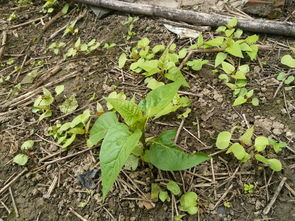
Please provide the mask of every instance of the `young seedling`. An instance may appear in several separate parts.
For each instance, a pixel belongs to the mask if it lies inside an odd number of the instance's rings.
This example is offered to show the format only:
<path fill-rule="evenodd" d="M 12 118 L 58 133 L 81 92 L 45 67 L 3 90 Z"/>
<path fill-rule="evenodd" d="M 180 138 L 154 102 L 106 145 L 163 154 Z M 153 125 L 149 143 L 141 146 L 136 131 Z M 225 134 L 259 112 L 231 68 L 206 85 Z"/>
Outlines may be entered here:
<path fill-rule="evenodd" d="M 124 22 L 121 24 L 129 26 L 128 27 L 128 32 L 126 38 L 128 40 L 129 40 L 136 34 L 133 29 L 134 29 L 134 23 L 140 19 L 137 17 L 128 17 L 128 19 Z"/>
<path fill-rule="evenodd" d="M 61 42 L 55 42 L 51 44 L 50 44 L 48 48 L 50 50 L 56 55 L 58 55 L 60 52 L 60 48 L 64 47 L 65 45 L 65 43 Z"/>
<path fill-rule="evenodd" d="M 21 151 L 24 153 L 18 154 L 13 158 L 13 162 L 17 164 L 22 166 L 26 165 L 26 162 L 27 164 L 29 158 L 28 154 L 27 154 L 30 149 L 34 146 L 34 141 L 32 140 L 28 140 L 24 142 L 21 146 Z"/>
<path fill-rule="evenodd" d="M 191 215 L 194 215 L 198 213 L 198 197 L 196 193 L 194 192 L 188 192 L 184 194 L 183 194 L 180 199 L 180 203 L 179 207 L 180 211 L 182 211 L 186 212 Z"/>
<path fill-rule="evenodd" d="M 292 75 L 287 77 L 285 73 L 286 72 L 280 72 L 277 77 L 277 80 L 281 81 L 281 82 L 284 86 L 285 91 L 289 91 L 293 89 L 291 88 L 293 87 L 289 86 L 293 81 L 294 83 L 295 77 L 293 76 Z"/>
<path fill-rule="evenodd" d="M 87 43 L 81 43 L 81 41 L 80 37 L 79 37 L 72 48 L 69 48 L 66 54 L 64 54 L 64 58 L 71 57 L 72 57 L 76 56 L 78 52 L 82 52 L 88 54 L 92 52 L 97 49 L 100 45 L 100 43 L 95 41 L 97 40 L 95 39 L 93 39 Z"/>
<path fill-rule="evenodd" d="M 89 147 L 93 146 L 103 140 L 99 154 L 101 170 L 103 199 L 105 198 L 123 167 L 131 154 L 141 146 L 144 148 L 141 157 L 144 161 L 152 164 L 161 170 L 170 171 L 185 170 L 201 163 L 210 158 L 206 155 L 201 153 L 189 154 L 185 153 L 178 147 L 173 142 L 176 135 L 176 131 L 164 131 L 157 137 L 150 139 L 146 143 L 145 132 L 146 126 L 149 121 L 160 117 L 176 110 L 173 101 L 180 87 L 181 83 L 176 82 L 160 86 L 148 93 L 144 99 L 137 104 L 134 99 L 128 100 L 117 98 L 104 98 L 112 106 L 113 110 L 118 112 L 121 116 L 125 123 L 119 122 L 115 112 L 107 112 L 103 114 L 98 118 L 90 131 L 90 136 L 87 143 Z"/>
<path fill-rule="evenodd" d="M 250 184 L 244 184 L 244 193 L 247 194 L 253 193 L 253 191 L 254 185 Z"/>
<path fill-rule="evenodd" d="M 219 133 L 217 138 L 216 143 L 217 148 L 222 149 L 227 149 L 227 154 L 232 153 L 239 161 L 243 162 L 247 162 L 251 158 L 253 154 L 247 153 L 245 149 L 247 147 L 256 151 L 255 155 L 255 159 L 265 164 L 269 165 L 272 170 L 276 171 L 280 171 L 282 168 L 281 162 L 276 159 L 268 159 L 259 154 L 264 151 L 267 146 L 271 146 L 277 154 L 287 144 L 282 142 L 278 143 L 274 139 L 269 139 L 263 136 L 259 136 L 255 138 L 254 145 L 252 141 L 254 131 L 254 127 L 250 127 L 239 139 L 239 142 L 231 143 L 232 137 L 232 132 L 224 131 Z"/>
<path fill-rule="evenodd" d="M 48 128 L 47 131 L 48 131 L 47 136 L 51 136 L 56 140 L 58 144 L 62 145 L 62 149 L 66 150 L 75 140 L 78 134 L 79 135 L 83 135 L 88 133 L 88 131 L 90 120 L 89 121 L 90 115 L 90 110 L 87 109 L 81 114 L 75 117 L 72 121 L 64 123 L 65 124 L 58 124 L 54 126 Z"/>

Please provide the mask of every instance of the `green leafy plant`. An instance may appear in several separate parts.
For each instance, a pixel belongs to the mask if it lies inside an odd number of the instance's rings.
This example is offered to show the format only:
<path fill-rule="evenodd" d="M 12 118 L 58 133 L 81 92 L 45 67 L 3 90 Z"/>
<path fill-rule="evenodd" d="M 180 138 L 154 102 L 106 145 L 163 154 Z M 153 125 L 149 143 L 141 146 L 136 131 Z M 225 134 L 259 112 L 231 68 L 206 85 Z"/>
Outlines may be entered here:
<path fill-rule="evenodd" d="M 196 193 L 194 192 L 188 192 L 184 194 L 183 194 L 180 199 L 180 203 L 179 208 L 180 210 L 186 212 L 191 215 L 194 215 L 198 213 L 198 197 Z"/>
<path fill-rule="evenodd" d="M 16 13 L 14 12 L 12 12 L 7 19 L 7 21 L 11 21 L 16 19 L 17 17 Z"/>
<path fill-rule="evenodd" d="M 229 208 L 233 207 L 232 206 L 232 204 L 230 202 L 226 201 L 224 202 L 223 203 L 224 207 Z"/>
<path fill-rule="evenodd" d="M 54 7 L 58 4 L 58 0 L 45 0 L 45 3 L 43 4 L 41 12 L 46 13 L 53 13 L 54 11 Z"/>
<path fill-rule="evenodd" d="M 90 110 L 87 109 L 81 114 L 75 117 L 72 121 L 64 123 L 65 124 L 57 124 L 54 126 L 49 127 L 47 130 L 48 131 L 47 136 L 51 136 L 56 140 L 58 144 L 62 145 L 62 149 L 66 150 L 75 140 L 78 134 L 79 135 L 83 135 L 88 133 L 88 131 L 90 120 L 89 121 L 90 115 Z"/>
<path fill-rule="evenodd" d="M 54 98 L 51 93 L 50 91 L 45 88 L 43 88 L 43 95 L 39 95 L 34 102 L 32 110 L 33 113 L 37 113 L 41 112 L 41 114 L 39 117 L 39 121 L 40 121 L 45 118 L 52 116 L 52 112 L 50 108 L 50 105 L 54 102 Z"/>
<path fill-rule="evenodd" d="M 244 184 L 244 193 L 246 194 L 253 193 L 253 191 L 254 185 L 250 184 Z"/>
<path fill-rule="evenodd" d="M 271 146 L 276 153 L 281 152 L 282 148 L 286 146 L 286 143 L 282 142 L 277 142 L 273 139 L 269 139 L 263 136 L 256 137 L 253 144 L 252 140 L 254 132 L 254 127 L 249 127 L 251 128 L 247 129 L 243 135 L 239 137 L 239 142 L 231 143 L 232 137 L 232 132 L 224 131 L 219 133 L 216 142 L 216 147 L 220 149 L 227 149 L 227 154 L 232 153 L 238 160 L 242 162 L 246 162 L 254 155 L 256 160 L 268 165 L 275 171 L 280 171 L 282 168 L 281 162 L 276 159 L 267 159 L 259 154 L 265 150 L 267 146 Z M 245 151 L 245 147 L 247 147 L 254 152 L 254 151 L 257 153 L 251 153 L 251 155 Z"/>
<path fill-rule="evenodd" d="M 131 62 L 129 69 L 136 73 L 141 73 L 147 77 L 157 74 L 163 75 L 168 79 L 172 81 L 176 81 L 180 82 L 183 86 L 187 87 L 189 86 L 187 82 L 182 74 L 180 69 L 176 66 L 179 64 L 179 60 L 185 57 L 187 53 L 187 49 L 183 49 L 176 53 L 176 45 L 172 44 L 167 47 L 163 45 L 156 45 L 153 47 L 150 46 L 150 40 L 145 37 L 138 41 L 136 47 L 132 48 L 128 56 L 124 53 L 120 55 L 119 62 L 119 67 L 123 68 L 127 62 Z"/>
<path fill-rule="evenodd" d="M 284 72 L 280 72 L 277 77 L 277 80 L 281 81 L 284 85 L 284 89 L 287 91 L 292 90 L 292 87 L 288 86 L 289 85 L 293 82 L 294 82 L 295 78 L 294 76 L 291 76 L 293 75 L 287 77 L 285 73 Z"/>
<path fill-rule="evenodd" d="M 249 91 L 245 88 L 247 84 L 247 78 L 246 74 L 250 71 L 248 64 L 241 65 L 236 69 L 234 60 L 230 56 L 236 57 L 239 59 L 243 59 L 246 53 L 251 60 L 256 59 L 258 50 L 258 47 L 254 43 L 260 38 L 256 35 L 248 36 L 247 38 L 241 39 L 243 32 L 241 29 L 237 29 L 235 28 L 238 22 L 237 18 L 233 18 L 226 26 L 220 26 L 216 31 L 217 33 L 221 33 L 225 36 L 220 36 L 216 37 L 211 40 L 205 41 L 204 40 L 202 35 L 199 36 L 197 42 L 188 49 L 204 49 L 208 48 L 217 49 L 221 51 L 217 53 L 215 60 L 215 68 L 221 67 L 221 69 L 224 73 L 219 74 L 219 79 L 223 80 L 229 88 L 233 90 L 233 95 L 235 99 L 233 106 L 237 106 L 247 102 L 249 98 L 253 97 L 254 91 L 252 90 Z M 187 66 L 188 64 L 194 70 L 200 70 L 203 64 L 205 64 L 209 61 L 205 60 L 196 60 L 187 62 Z M 259 105 L 259 100 L 254 96 L 251 103 L 255 106 Z M 214 72 L 218 72 L 217 70 Z"/>
<path fill-rule="evenodd" d="M 105 43 L 103 47 L 104 48 L 108 49 L 112 48 L 116 46 L 116 43 Z"/>
<path fill-rule="evenodd" d="M 137 17 L 131 17 L 130 15 L 126 21 L 121 24 L 129 26 L 128 27 L 128 32 L 126 38 L 128 40 L 130 40 L 136 33 L 134 31 L 134 23 L 140 19 Z"/>
<path fill-rule="evenodd" d="M 143 146 L 142 154 L 139 155 L 144 161 L 152 164 L 158 168 L 167 171 L 171 171 L 188 169 L 201 163 L 210 158 L 202 153 L 188 154 L 182 151 L 173 141 L 176 135 L 176 131 L 164 131 L 158 137 L 147 139 L 145 137 L 146 126 L 149 121 L 160 117 L 169 113 L 177 110 L 173 104 L 173 100 L 176 96 L 181 83 L 176 82 L 160 86 L 148 93 L 146 97 L 137 104 L 134 98 L 130 100 L 119 98 L 104 98 L 111 105 L 114 111 L 105 113 L 98 118 L 90 131 L 90 136 L 87 142 L 89 147 L 93 146 L 103 140 L 99 155 L 101 168 L 103 200 L 106 196 L 129 157 L 131 155 Z M 120 114 L 125 123 L 119 122 L 114 110 Z"/>
<path fill-rule="evenodd" d="M 65 43 L 61 42 L 53 42 L 53 43 L 49 45 L 48 49 L 52 51 L 55 55 L 58 55 L 60 52 L 60 48 L 64 47 L 65 45 Z"/>
<path fill-rule="evenodd" d="M 17 164 L 22 166 L 26 165 L 26 162 L 27 164 L 29 158 L 28 153 L 28 152 L 34 145 L 34 141 L 32 140 L 28 140 L 24 142 L 21 146 L 21 151 L 24 153 L 18 154 L 13 158 L 13 162 Z"/>
<path fill-rule="evenodd" d="M 69 26 L 67 26 L 64 32 L 63 37 L 70 33 L 70 34 L 75 35 L 79 32 L 79 29 L 75 27 L 75 26 L 77 22 L 77 20 L 73 21 Z"/>
<path fill-rule="evenodd" d="M 81 43 L 81 41 L 80 36 L 75 43 L 74 46 L 74 47 L 69 48 L 67 52 L 64 54 L 64 58 L 71 57 L 72 57 L 76 56 L 78 52 L 82 52 L 88 54 L 92 52 L 97 49 L 100 45 L 100 43 L 95 41 L 97 40 L 95 39 L 93 39 L 87 43 Z"/>

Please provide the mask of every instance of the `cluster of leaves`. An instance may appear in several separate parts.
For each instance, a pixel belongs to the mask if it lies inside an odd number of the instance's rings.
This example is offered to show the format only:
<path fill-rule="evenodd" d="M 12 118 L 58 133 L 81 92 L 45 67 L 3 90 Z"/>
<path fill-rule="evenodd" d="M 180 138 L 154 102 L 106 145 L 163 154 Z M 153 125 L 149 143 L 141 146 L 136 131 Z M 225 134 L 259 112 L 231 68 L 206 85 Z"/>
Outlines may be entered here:
<path fill-rule="evenodd" d="M 126 21 L 121 24 L 129 26 L 128 27 L 128 32 L 126 38 L 128 40 L 130 40 L 136 33 L 134 31 L 134 23 L 140 19 L 137 17 L 131 17 L 130 15 Z"/>
<path fill-rule="evenodd" d="M 75 43 L 73 47 L 69 48 L 68 51 L 64 54 L 64 58 L 70 57 L 74 57 L 78 52 L 82 52 L 88 54 L 97 49 L 100 45 L 100 43 L 95 41 L 97 40 L 95 39 L 93 39 L 87 43 L 81 43 L 81 41 L 80 36 Z"/>
<path fill-rule="evenodd" d="M 236 68 L 235 61 L 228 56 L 231 55 L 240 59 L 244 58 L 244 54 L 247 54 L 250 59 L 253 60 L 257 58 L 258 47 L 254 43 L 260 38 L 256 35 L 249 36 L 245 39 L 240 39 L 243 33 L 242 29 L 235 29 L 238 22 L 236 18 L 234 18 L 225 26 L 221 26 L 215 31 L 218 33 L 222 33 L 226 36 L 219 36 L 211 40 L 202 43 L 202 38 L 198 40 L 198 44 L 194 47 L 208 48 L 217 47 L 225 51 L 217 53 L 214 64 L 215 68 L 221 66 L 222 71 L 225 72 L 219 75 L 219 79 L 223 80 L 229 88 L 233 90 L 234 97 L 236 97 L 234 103 L 233 101 L 233 106 L 237 106 L 247 102 L 249 98 L 253 97 L 254 90 L 249 91 L 245 88 L 248 82 L 246 74 L 250 71 L 249 65 L 247 64 L 241 65 Z M 255 96 L 252 100 L 252 104 L 256 107 L 259 103 L 259 101 Z M 214 72 L 218 72 L 217 70 Z"/>
<path fill-rule="evenodd" d="M 287 144 L 284 142 L 277 142 L 276 140 L 262 136 L 256 136 L 255 140 L 253 145 L 252 140 L 254 133 L 254 127 L 249 127 L 243 135 L 239 137 L 239 142 L 231 143 L 232 136 L 232 132 L 224 131 L 219 133 L 216 142 L 216 147 L 220 149 L 227 149 L 227 154 L 232 153 L 238 160 L 242 162 L 246 162 L 254 155 L 255 159 L 265 164 L 269 165 L 272 170 L 279 171 L 283 168 L 281 162 L 277 159 L 268 159 L 259 154 L 265 150 L 267 146 L 271 146 L 274 151 L 278 154 Z M 248 147 L 252 154 L 246 153 L 245 147 Z"/>
<path fill-rule="evenodd" d="M 13 162 L 19 165 L 23 166 L 28 162 L 29 156 L 29 151 L 34 145 L 34 141 L 32 140 L 28 140 L 24 142 L 21 146 L 21 151 L 24 153 L 18 154 L 13 158 Z"/>
<path fill-rule="evenodd" d="M 285 72 L 280 72 L 277 77 L 277 80 L 281 81 L 285 86 L 284 88 L 287 92 L 288 91 L 292 90 L 292 87 L 287 85 L 290 85 L 293 81 L 294 83 L 295 77 L 291 75 L 292 76 L 287 76 Z M 293 58 L 289 55 L 286 55 L 281 58 L 281 63 L 291 68 L 295 68 L 295 59 Z"/>
<path fill-rule="evenodd" d="M 177 66 L 181 58 L 182 59 L 187 55 L 187 50 L 183 49 L 176 53 L 176 44 L 172 44 L 167 47 L 164 45 L 157 45 L 153 47 L 150 46 L 150 40 L 145 37 L 138 41 L 136 47 L 132 48 L 128 56 L 124 53 L 121 54 L 119 58 L 119 67 L 122 68 L 124 67 L 127 61 L 131 63 L 129 67 L 130 70 L 136 73 L 141 73 L 145 76 L 148 77 L 156 74 L 160 74 L 172 81 L 176 81 L 181 82 L 182 86 L 188 87 L 188 84 L 185 79 L 180 70 Z"/>
<path fill-rule="evenodd" d="M 173 103 L 180 87 L 182 83 L 176 82 L 164 85 L 160 85 L 147 94 L 146 97 L 137 104 L 134 98 L 127 100 L 125 96 L 115 94 L 105 98 L 110 108 L 114 108 L 112 112 L 107 112 L 101 115 L 96 121 L 90 131 L 90 136 L 87 143 L 89 147 L 93 146 L 103 140 L 99 154 L 103 189 L 103 200 L 105 198 L 123 167 L 126 163 L 130 156 L 137 156 L 146 162 L 150 163 L 162 170 L 169 171 L 184 170 L 192 167 L 210 158 L 202 153 L 188 154 L 182 151 L 173 141 L 176 135 L 176 131 L 172 130 L 162 132 L 158 137 L 145 139 L 145 129 L 149 120 L 155 119 L 172 112 L 176 111 L 179 107 Z M 123 119 L 125 123 L 119 122 L 117 117 L 115 111 L 119 113 Z M 142 146 L 144 149 L 139 150 Z"/>
<path fill-rule="evenodd" d="M 246 194 L 253 193 L 253 191 L 254 185 L 250 184 L 244 184 L 244 193 Z"/>
<path fill-rule="evenodd" d="M 186 212 L 191 215 L 195 215 L 198 211 L 198 197 L 196 193 L 192 192 L 188 192 L 183 194 L 182 194 L 179 201 L 180 205 L 178 206 L 180 211 Z M 159 198 L 162 202 L 168 201 L 169 203 L 171 198 L 170 199 L 169 193 L 161 188 L 158 184 L 154 183 L 152 184 L 151 193 L 151 199 L 156 202 Z M 177 183 L 173 181 L 169 181 L 166 186 L 166 188 L 171 194 L 175 196 L 180 196 L 181 192 L 180 188 Z M 180 219 L 186 215 L 182 214 L 181 214 L 177 216 L 176 215 L 175 220 L 182 220 Z"/>
<path fill-rule="evenodd" d="M 50 13 L 54 12 L 54 7 L 58 4 L 58 0 L 45 0 L 45 3 L 43 4 L 41 12 L 46 13 Z"/>
<path fill-rule="evenodd" d="M 58 144 L 62 145 L 62 149 L 66 150 L 75 140 L 78 134 L 79 135 L 83 135 L 88 133 L 88 129 L 90 124 L 90 119 L 89 121 L 90 115 L 90 111 L 87 109 L 81 114 L 75 117 L 71 122 L 67 122 L 63 124 L 57 124 L 54 126 L 48 128 L 48 132 L 47 136 L 51 136 L 56 140 Z"/>
<path fill-rule="evenodd" d="M 33 113 L 37 113 L 41 112 L 41 114 L 39 117 L 39 121 L 40 121 L 45 118 L 52 116 L 52 112 L 50 108 L 50 105 L 54 102 L 54 98 L 51 93 L 50 91 L 45 88 L 43 88 L 43 95 L 40 95 L 35 99 L 32 110 Z M 57 96 L 61 94 L 64 90 L 64 85 L 60 85 L 55 87 L 55 96 Z"/>

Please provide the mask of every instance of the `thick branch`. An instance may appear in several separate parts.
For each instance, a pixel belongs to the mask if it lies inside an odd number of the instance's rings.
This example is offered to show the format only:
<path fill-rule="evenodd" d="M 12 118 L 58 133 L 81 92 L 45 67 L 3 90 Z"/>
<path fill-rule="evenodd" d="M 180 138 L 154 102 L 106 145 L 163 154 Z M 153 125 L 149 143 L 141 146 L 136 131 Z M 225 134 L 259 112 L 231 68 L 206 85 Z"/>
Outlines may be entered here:
<path fill-rule="evenodd" d="M 210 14 L 192 11 L 188 10 L 174 9 L 163 7 L 149 5 L 143 4 L 131 3 L 115 0 L 75 0 L 75 1 L 91 5 L 115 10 L 125 12 L 150 16 L 154 16 L 161 17 L 172 20 L 185 22 L 198 25 L 207 25 L 215 27 L 227 24 L 232 17 L 215 14 L 214 13 Z M 261 33 L 265 33 L 272 34 L 290 36 L 295 37 L 295 24 L 290 22 L 283 22 L 273 21 L 261 19 L 244 19 L 240 18 L 242 19 L 238 19 L 238 27 L 246 31 Z"/>

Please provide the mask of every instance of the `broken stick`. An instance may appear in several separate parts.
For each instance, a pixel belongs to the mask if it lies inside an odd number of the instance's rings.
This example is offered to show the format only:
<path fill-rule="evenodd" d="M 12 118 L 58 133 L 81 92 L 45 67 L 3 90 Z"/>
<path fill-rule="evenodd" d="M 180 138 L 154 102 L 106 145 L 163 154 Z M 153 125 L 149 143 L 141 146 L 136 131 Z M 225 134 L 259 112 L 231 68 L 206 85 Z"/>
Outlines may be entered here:
<path fill-rule="evenodd" d="M 131 3 L 115 0 L 75 0 L 78 2 L 114 10 L 125 12 L 150 16 L 155 16 L 164 18 L 176 21 L 180 21 L 189 23 L 197 25 L 206 25 L 214 27 L 225 25 L 231 20 L 231 17 L 212 13 L 211 14 L 192 11 L 190 10 L 174 9 L 144 4 Z M 246 31 L 271 34 L 282 35 L 291 37 L 295 37 L 295 24 L 290 22 L 285 22 L 273 21 L 262 19 L 250 19 L 238 18 L 238 27 Z"/>

